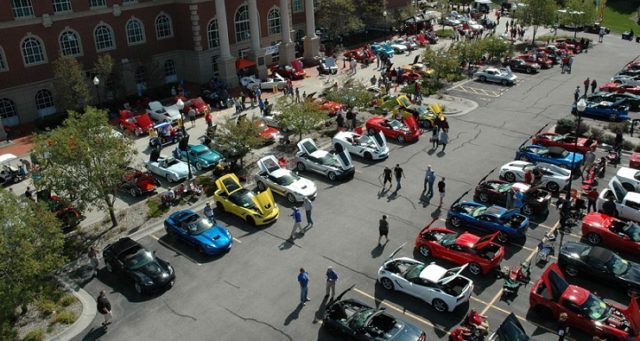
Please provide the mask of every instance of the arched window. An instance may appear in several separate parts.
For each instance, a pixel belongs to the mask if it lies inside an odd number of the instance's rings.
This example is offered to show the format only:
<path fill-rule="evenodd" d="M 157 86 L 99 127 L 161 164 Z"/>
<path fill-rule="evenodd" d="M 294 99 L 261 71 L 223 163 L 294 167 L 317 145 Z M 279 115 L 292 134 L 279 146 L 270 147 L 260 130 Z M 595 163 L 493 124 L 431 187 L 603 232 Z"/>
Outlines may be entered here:
<path fill-rule="evenodd" d="M 250 33 L 249 15 L 248 11 L 248 7 L 246 4 L 239 7 L 235 15 L 235 24 L 236 38 L 236 42 L 240 42 L 249 39 Z"/>
<path fill-rule="evenodd" d="M 80 40 L 77 34 L 72 31 L 68 30 L 63 32 L 60 36 L 59 41 L 61 53 L 66 56 L 77 56 L 81 54 Z"/>
<path fill-rule="evenodd" d="M 207 32 L 209 47 L 210 48 L 218 47 L 220 43 L 219 39 L 219 35 L 217 19 L 214 19 L 209 22 L 207 29 Z"/>
<path fill-rule="evenodd" d="M 298 13 L 303 11 L 303 1 L 301 0 L 293 0 L 292 3 L 292 8 L 294 13 Z"/>
<path fill-rule="evenodd" d="M 272 8 L 268 13 L 267 19 L 268 23 L 268 35 L 272 35 L 281 33 L 281 31 L 280 12 L 278 8 Z"/>
<path fill-rule="evenodd" d="M 144 30 L 142 22 L 137 19 L 133 18 L 128 21 L 126 25 L 127 41 L 129 45 L 133 45 L 143 43 L 145 40 Z"/>
<path fill-rule="evenodd" d="M 24 39 L 21 45 L 24 63 L 27 65 L 31 65 L 40 64 L 45 62 L 45 57 L 43 49 L 42 44 L 39 39 L 33 37 L 29 37 Z"/>
<path fill-rule="evenodd" d="M 168 38 L 173 36 L 171 19 L 166 15 L 165 14 L 161 14 L 156 18 L 155 23 L 156 32 L 157 38 L 158 39 Z"/>
<path fill-rule="evenodd" d="M 37 92 L 35 97 L 36 107 L 38 110 L 53 107 L 54 105 L 52 93 L 47 89 L 42 89 Z"/>
<path fill-rule="evenodd" d="M 11 100 L 3 97 L 0 101 L 0 119 L 2 119 L 3 124 L 7 126 L 13 126 L 19 124 L 16 108 L 14 102 Z"/>
<path fill-rule="evenodd" d="M 97 51 L 103 51 L 115 49 L 114 48 L 113 32 L 110 26 L 104 24 L 100 24 L 95 28 L 94 33 L 94 37 Z"/>
<path fill-rule="evenodd" d="M 13 13 L 14 18 L 24 18 L 33 17 L 33 8 L 31 2 L 31 0 L 11 0 L 11 5 Z"/>

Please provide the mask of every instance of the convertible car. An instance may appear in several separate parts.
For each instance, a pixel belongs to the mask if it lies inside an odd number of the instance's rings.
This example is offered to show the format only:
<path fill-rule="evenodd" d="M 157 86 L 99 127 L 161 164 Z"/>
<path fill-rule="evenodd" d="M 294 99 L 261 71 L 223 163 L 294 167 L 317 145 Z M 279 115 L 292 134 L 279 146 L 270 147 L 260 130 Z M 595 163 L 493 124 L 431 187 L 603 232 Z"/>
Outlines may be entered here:
<path fill-rule="evenodd" d="M 503 64 L 505 67 L 509 67 L 512 71 L 523 72 L 530 74 L 539 72 L 540 68 L 541 68 L 539 64 L 521 59 L 511 59 Z"/>
<path fill-rule="evenodd" d="M 332 138 L 332 142 L 336 151 L 341 152 L 345 150 L 349 152 L 350 154 L 359 156 L 369 160 L 379 160 L 387 158 L 389 155 L 389 149 L 387 145 L 386 140 L 383 134 L 379 132 L 373 135 L 363 135 L 356 132 L 348 131 L 340 131 Z"/>
<path fill-rule="evenodd" d="M 625 253 L 636 256 L 640 256 L 640 226 L 634 222 L 626 222 L 598 212 L 590 212 L 583 219 L 581 228 L 582 234 L 587 242 L 593 245 L 603 245 L 613 250 L 618 250 Z"/>
<path fill-rule="evenodd" d="M 275 87 L 279 90 L 283 90 L 287 85 L 287 80 L 281 76 L 277 73 L 274 73 L 271 77 L 267 77 L 265 80 L 261 80 L 261 79 L 254 76 L 250 76 L 241 78 L 240 82 L 242 86 L 248 88 L 246 89 L 254 90 L 258 87 L 262 90 L 271 90 Z"/>
<path fill-rule="evenodd" d="M 582 115 L 616 122 L 629 120 L 631 118 L 628 116 L 629 106 L 624 104 L 625 100 L 620 100 L 616 102 L 600 101 L 602 102 L 587 102 L 586 109 L 580 114 Z M 572 107 L 572 114 L 577 114 L 577 108 L 575 102 Z"/>
<path fill-rule="evenodd" d="M 557 165 L 564 168 L 570 169 L 572 168 L 579 169 L 583 160 L 583 155 L 579 153 L 570 152 L 560 147 L 548 147 L 532 144 L 533 145 L 522 146 L 516 153 L 515 158 L 516 160 L 529 161 L 535 163 L 542 162 Z"/>
<path fill-rule="evenodd" d="M 202 144 L 196 145 L 189 144 L 186 150 L 182 150 L 176 149 L 173 154 L 178 154 L 180 159 L 185 160 L 188 158 L 192 165 L 194 165 L 197 170 L 201 171 L 206 168 L 212 167 L 218 164 L 222 159 L 222 154 L 216 151 L 211 150 L 206 146 Z"/>
<path fill-rule="evenodd" d="M 598 90 L 608 92 L 627 93 L 631 93 L 633 94 L 640 95 L 640 86 L 625 84 L 617 83 L 613 82 L 609 82 L 600 86 Z"/>
<path fill-rule="evenodd" d="M 373 135 L 379 132 L 383 133 L 385 137 L 397 140 L 399 143 L 414 142 L 419 139 L 421 132 L 415 119 L 411 116 L 407 116 L 403 118 L 403 122 L 395 119 L 388 119 L 383 117 L 375 116 L 368 119 L 365 126 L 369 134 Z"/>
<path fill-rule="evenodd" d="M 630 297 L 640 293 L 640 264 L 626 260 L 610 250 L 597 246 L 591 246 L 583 243 L 567 241 L 561 246 L 558 260 L 558 264 L 565 274 L 574 277 L 581 275 L 588 278 L 601 280 L 602 282 L 625 289 L 628 293 Z"/>
<path fill-rule="evenodd" d="M 177 120 L 182 117 L 179 110 L 175 104 L 170 106 L 163 106 L 160 102 L 156 101 L 148 102 L 148 109 L 146 109 L 147 112 L 152 119 L 157 122 L 165 122 L 175 124 Z"/>
<path fill-rule="evenodd" d="M 196 213 L 188 209 L 175 212 L 165 219 L 164 226 L 168 236 L 178 239 L 193 246 L 200 252 L 207 255 L 213 255 L 223 253 L 231 249 L 232 245 L 232 237 L 228 230 L 216 224 L 215 220 L 211 222 L 207 217 L 203 217 Z"/>
<path fill-rule="evenodd" d="M 279 215 L 279 209 L 274 200 L 271 190 L 268 188 L 263 192 L 257 194 L 242 187 L 236 174 L 226 174 L 215 181 L 217 189 L 213 194 L 213 198 L 219 210 L 233 214 L 241 218 L 251 225 L 258 226 L 269 224 L 277 219 Z"/>
<path fill-rule="evenodd" d="M 505 252 L 502 246 L 493 241 L 497 239 L 499 232 L 481 237 L 475 235 L 467 232 L 460 234 L 443 227 L 438 227 L 430 228 L 427 226 L 416 236 L 415 247 L 420 254 L 425 257 L 432 257 L 449 261 L 457 265 L 463 265 L 468 263 L 468 269 L 474 275 L 485 274 L 498 266 L 503 258 Z"/>
<path fill-rule="evenodd" d="M 298 80 L 303 79 L 306 75 L 302 62 L 298 59 L 294 59 L 289 65 L 280 65 L 272 67 L 271 70 L 272 73 L 276 73 L 287 79 Z"/>
<path fill-rule="evenodd" d="M 188 166 L 186 162 L 181 161 L 169 156 L 160 156 L 155 160 L 151 159 L 145 162 L 145 166 L 150 172 L 165 178 L 168 181 L 174 183 L 187 178 L 188 174 Z"/>
<path fill-rule="evenodd" d="M 522 240 L 526 238 L 526 234 L 529 224 L 528 218 L 514 210 L 507 210 L 506 208 L 497 206 L 486 206 L 480 203 L 472 202 L 463 202 L 454 204 L 449 210 L 447 219 L 455 228 L 468 227 L 492 233 L 498 231 L 510 239 L 515 239 Z"/>
<path fill-rule="evenodd" d="M 374 51 L 371 50 L 371 49 L 360 48 L 354 49 L 348 51 L 344 53 L 344 57 L 350 59 L 354 59 L 358 62 L 366 64 L 370 63 L 375 62 L 376 58 Z"/>
<path fill-rule="evenodd" d="M 118 118 L 116 124 L 122 132 L 127 132 L 136 136 L 146 134 L 153 125 L 153 122 L 147 113 L 141 113 L 135 114 L 129 110 L 120 110 L 118 114 Z"/>
<path fill-rule="evenodd" d="M 508 196 L 513 196 L 514 190 L 524 194 L 524 202 L 520 212 L 528 216 L 547 212 L 551 196 L 549 192 L 543 189 L 533 188 L 529 185 L 525 183 L 517 182 L 512 183 L 501 180 L 490 180 L 481 182 L 475 189 L 475 197 L 480 202 L 484 204 L 496 204 L 504 207 L 507 203 Z"/>
<path fill-rule="evenodd" d="M 262 158 L 257 162 L 259 171 L 254 177 L 259 191 L 264 192 L 268 188 L 287 199 L 290 203 L 294 204 L 301 201 L 306 197 L 313 199 L 317 194 L 317 186 L 310 180 L 299 176 L 295 173 L 288 169 L 281 167 L 277 159 L 273 155 L 269 155 Z"/>
<path fill-rule="evenodd" d="M 307 170 L 326 176 L 332 181 L 354 177 L 355 171 L 351 158 L 347 152 L 343 151 L 336 154 L 323 150 L 319 149 L 312 139 L 308 138 L 297 143 L 298 151 L 295 158 L 296 167 L 300 172 Z"/>
<path fill-rule="evenodd" d="M 570 152 L 576 152 L 584 154 L 590 151 L 595 151 L 598 145 L 598 141 L 590 138 L 579 137 L 576 146 L 576 136 L 569 134 L 546 133 L 542 133 L 532 137 L 531 144 L 540 145 L 547 147 L 561 147 Z"/>
<path fill-rule="evenodd" d="M 629 106 L 629 110 L 634 111 L 640 111 L 640 95 L 627 92 L 622 93 L 614 92 L 608 92 L 598 91 L 588 96 L 587 100 L 591 102 L 603 102 L 601 101 L 610 102 L 620 102 L 622 105 Z"/>
<path fill-rule="evenodd" d="M 525 172 L 537 170 L 542 173 L 541 184 L 547 189 L 552 192 L 556 192 L 564 188 L 569 184 L 570 176 L 570 171 L 566 169 L 547 163 L 542 163 L 533 164 L 529 162 L 521 161 L 513 161 L 502 166 L 499 173 L 501 178 L 509 182 L 525 182 Z"/>
<path fill-rule="evenodd" d="M 118 190 L 127 193 L 133 197 L 137 197 L 146 194 L 155 192 L 157 188 L 160 184 L 156 178 L 149 172 L 145 172 L 132 168 L 127 168 L 127 170 L 123 177 L 121 184 L 118 186 Z"/>
<path fill-rule="evenodd" d="M 489 67 L 482 70 L 476 72 L 473 76 L 482 82 L 491 82 L 498 83 L 504 85 L 514 85 L 518 77 L 506 69 L 500 69 Z"/>

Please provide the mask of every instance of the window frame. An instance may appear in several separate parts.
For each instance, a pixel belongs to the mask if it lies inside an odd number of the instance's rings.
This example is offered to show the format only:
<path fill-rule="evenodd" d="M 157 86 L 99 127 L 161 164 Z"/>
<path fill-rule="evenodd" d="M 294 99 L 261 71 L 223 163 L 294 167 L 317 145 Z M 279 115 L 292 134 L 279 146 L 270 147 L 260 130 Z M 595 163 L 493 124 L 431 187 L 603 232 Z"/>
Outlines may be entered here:
<path fill-rule="evenodd" d="M 106 8 L 107 6 L 107 1 L 105 0 L 89 0 L 90 9 Z M 97 2 L 99 2 L 99 4 L 93 4 Z"/>
<path fill-rule="evenodd" d="M 125 26 L 125 31 L 127 43 L 129 46 L 138 45 L 146 43 L 146 36 L 144 28 L 144 23 L 139 19 L 135 17 L 131 17 L 127 22 Z M 139 28 L 139 33 L 141 36 L 141 40 L 132 42 L 130 38 L 131 38 L 129 30 L 129 25 L 135 23 L 137 24 Z"/>
<path fill-rule="evenodd" d="M 0 120 L 2 120 L 16 116 L 18 116 L 18 114 L 15 103 L 14 101 L 8 98 L 0 98 Z M 7 111 L 4 110 L 7 108 L 11 108 L 12 115 L 8 116 L 5 115 Z"/>
<path fill-rule="evenodd" d="M 129 6 L 134 5 L 138 3 L 138 0 L 122 0 L 122 6 Z"/>
<path fill-rule="evenodd" d="M 67 27 L 62 31 L 58 37 L 58 42 L 61 54 L 65 56 L 71 56 L 75 57 L 83 55 L 83 51 L 82 47 L 81 38 L 77 32 Z M 77 52 L 75 53 L 70 53 L 68 54 L 64 51 L 73 47 L 66 46 L 68 47 L 63 46 L 63 38 L 69 35 L 73 35 L 76 42 L 76 46 Z"/>
<path fill-rule="evenodd" d="M 114 33 L 113 29 L 109 24 L 102 22 L 100 22 L 94 27 L 93 32 L 93 38 L 95 47 L 97 52 L 101 52 L 108 51 L 116 49 L 116 42 L 114 38 Z M 103 27 L 107 30 L 110 42 L 110 47 L 108 47 L 100 48 L 98 39 L 97 34 L 96 34 L 99 28 L 103 28 Z"/>
<path fill-rule="evenodd" d="M 234 17 L 234 26 L 236 43 L 240 43 L 249 40 L 250 36 L 250 22 L 248 5 L 245 3 L 240 5 L 236 11 Z"/>
<path fill-rule="evenodd" d="M 56 14 L 58 14 L 69 13 L 73 11 L 72 8 L 71 1 L 69 0 L 52 0 L 51 2 L 53 9 L 54 16 Z M 64 7 L 64 9 L 56 9 L 59 7 Z"/>
<path fill-rule="evenodd" d="M 34 12 L 32 2 L 31 0 L 11 0 L 11 4 L 12 14 L 15 19 L 25 19 L 34 17 Z M 27 15 L 17 15 L 20 14 L 26 14 Z"/>
<path fill-rule="evenodd" d="M 267 17 L 267 21 L 268 35 L 274 35 L 281 34 L 282 30 L 282 26 L 281 13 L 279 7 L 272 7 L 268 12 Z M 277 17 L 274 15 L 276 13 Z"/>
<path fill-rule="evenodd" d="M 53 107 L 55 107 L 54 98 L 52 92 L 48 89 L 44 88 L 37 91 L 35 97 L 36 110 L 41 110 Z M 41 94 L 46 94 L 46 98 L 45 96 L 41 96 Z M 43 105 L 45 106 L 41 106 L 41 102 Z"/>
<path fill-rule="evenodd" d="M 0 72 L 4 72 L 9 71 L 9 67 L 5 52 L 2 46 L 0 46 Z"/>
<path fill-rule="evenodd" d="M 27 35 L 21 40 L 20 47 L 22 58 L 25 67 L 29 67 L 34 66 L 45 64 L 48 62 L 46 52 L 43 41 L 38 36 L 32 35 Z M 25 53 L 25 42 L 32 40 L 36 42 L 39 49 L 39 52 L 41 59 L 37 61 L 31 62 L 27 62 L 27 56 Z"/>
<path fill-rule="evenodd" d="M 300 13 L 304 12 L 304 4 L 303 0 L 293 0 L 291 1 L 292 11 L 294 13 Z"/>
<path fill-rule="evenodd" d="M 168 39 L 173 37 L 174 35 L 171 17 L 167 14 L 165 13 L 161 13 L 155 18 L 154 22 L 154 26 L 157 40 Z M 163 29 L 168 29 L 168 34 L 163 36 L 160 36 L 159 24 L 159 20 L 164 19 L 162 18 L 166 19 L 166 23 L 167 27 L 163 27 Z"/>
<path fill-rule="evenodd" d="M 216 48 L 220 46 L 220 42 L 219 31 L 218 22 L 217 18 L 212 18 L 209 22 L 207 26 L 207 38 L 209 46 L 209 49 Z M 215 38 L 214 40 L 212 34 L 214 31 L 215 33 Z M 215 26 L 215 30 L 212 29 L 213 26 Z"/>

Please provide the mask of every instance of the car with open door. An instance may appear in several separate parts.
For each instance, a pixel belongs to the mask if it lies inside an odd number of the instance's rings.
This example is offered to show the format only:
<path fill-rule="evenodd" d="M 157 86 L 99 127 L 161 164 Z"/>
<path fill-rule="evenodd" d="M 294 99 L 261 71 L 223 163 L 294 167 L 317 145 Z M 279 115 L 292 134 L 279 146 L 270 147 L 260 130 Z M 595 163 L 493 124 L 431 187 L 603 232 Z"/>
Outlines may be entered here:
<path fill-rule="evenodd" d="M 524 215 L 540 214 L 548 211 L 549 203 L 551 199 L 551 193 L 543 189 L 539 188 L 520 182 L 515 182 L 511 183 L 503 180 L 487 180 L 479 183 L 476 187 L 474 196 L 480 203 L 487 204 L 496 204 L 505 207 L 507 204 L 509 196 L 513 196 L 516 191 L 524 194 L 523 205 L 520 211 Z"/>
<path fill-rule="evenodd" d="M 148 133 L 149 129 L 153 127 L 153 122 L 147 113 L 144 112 L 136 114 L 129 110 L 124 110 L 118 111 L 118 117 L 115 123 L 120 129 L 123 132 L 127 132 L 136 136 L 139 136 Z"/>
<path fill-rule="evenodd" d="M 571 174 L 570 170 L 566 169 L 550 164 L 541 162 L 536 164 L 524 161 L 513 161 L 503 165 L 500 169 L 500 178 L 510 182 L 525 182 L 525 174 L 528 170 L 532 172 L 536 169 L 541 172 L 542 176 L 541 181 L 541 185 L 551 192 L 556 192 L 568 186 Z"/>
<path fill-rule="evenodd" d="M 419 139 L 421 132 L 415 119 L 411 115 L 407 115 L 401 120 L 391 119 L 383 117 L 377 116 L 372 117 L 367 120 L 365 126 L 369 134 L 372 135 L 378 132 L 382 132 L 385 137 L 396 140 L 400 143 L 416 142 Z"/>
<path fill-rule="evenodd" d="M 463 202 L 455 202 L 449 210 L 447 218 L 451 225 L 457 228 L 471 228 L 490 233 L 499 232 L 509 239 L 521 241 L 525 239 L 529 224 L 529 220 L 526 216 L 521 214 L 515 209 L 511 210 L 495 205 L 489 206 L 471 201 L 465 201 Z"/>
<path fill-rule="evenodd" d="M 272 155 L 268 155 L 257 161 L 259 172 L 254 176 L 258 190 L 262 192 L 269 188 L 274 192 L 286 198 L 291 203 L 301 202 L 305 197 L 313 199 L 317 196 L 317 188 L 314 182 L 306 178 L 298 176 L 295 172 L 281 166 L 276 158 Z"/>
<path fill-rule="evenodd" d="M 257 193 L 242 187 L 238 178 L 234 173 L 224 175 L 215 181 L 217 189 L 213 195 L 213 199 L 218 209 L 223 212 L 228 212 L 239 217 L 251 225 L 258 226 L 265 225 L 271 223 L 277 219 L 279 215 L 279 209 L 274 200 L 271 190 L 268 188 L 263 192 Z"/>
<path fill-rule="evenodd" d="M 575 135 L 569 134 L 560 134 L 549 132 L 541 133 L 536 135 L 532 138 L 531 143 L 537 145 L 541 145 L 547 147 L 560 147 L 571 152 L 577 152 L 583 154 L 587 153 L 589 151 L 595 151 L 598 145 L 598 141 L 594 139 L 585 137 L 577 137 L 577 144 Z"/>
<path fill-rule="evenodd" d="M 601 212 L 603 205 L 610 197 L 614 200 L 618 214 L 617 218 L 639 222 L 640 222 L 640 193 L 628 191 L 624 187 L 616 177 L 613 177 L 610 181 L 607 188 L 603 189 L 600 193 L 596 202 L 596 207 L 599 212 Z"/>
<path fill-rule="evenodd" d="M 640 224 L 630 221 L 625 221 L 597 212 L 590 212 L 583 219 L 581 227 L 582 235 L 589 244 L 594 245 L 602 245 L 614 250 L 617 250 L 624 253 L 640 257 Z"/>
<path fill-rule="evenodd" d="M 372 135 L 359 133 L 354 131 L 340 131 L 332 138 L 332 142 L 336 151 L 341 152 L 345 150 L 349 152 L 350 154 L 359 156 L 369 160 L 381 160 L 387 158 L 389 155 L 389 150 L 384 135 L 380 132 Z"/>
<path fill-rule="evenodd" d="M 640 310 L 637 297 L 631 298 L 629 306 L 625 307 L 614 303 L 607 302 L 585 288 L 569 284 L 566 280 L 563 273 L 555 262 L 546 267 L 546 270 L 531 288 L 529 299 L 531 309 L 544 319 L 556 321 L 561 313 L 566 313 L 568 318 L 566 323 L 569 327 L 581 330 L 588 334 L 603 337 L 607 340 L 624 340 L 633 339 L 640 334 Z"/>
<path fill-rule="evenodd" d="M 616 173 L 615 177 L 627 191 L 640 192 L 640 170 L 635 169 L 627 167 L 620 167 Z"/>
<path fill-rule="evenodd" d="M 307 171 L 314 172 L 328 177 L 332 181 L 354 177 L 355 169 L 349 154 L 345 151 L 334 153 L 319 149 L 312 139 L 308 138 L 297 143 L 298 150 L 294 160 L 296 167 L 300 172 Z"/>

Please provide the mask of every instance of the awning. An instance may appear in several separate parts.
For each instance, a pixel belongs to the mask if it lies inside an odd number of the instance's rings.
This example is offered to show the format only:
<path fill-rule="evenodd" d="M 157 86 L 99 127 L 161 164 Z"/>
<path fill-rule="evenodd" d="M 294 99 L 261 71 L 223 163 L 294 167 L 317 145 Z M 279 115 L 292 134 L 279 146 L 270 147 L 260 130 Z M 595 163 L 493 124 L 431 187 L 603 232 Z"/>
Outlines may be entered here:
<path fill-rule="evenodd" d="M 235 65 L 237 70 L 248 68 L 256 66 L 256 62 L 255 61 L 243 58 L 241 58 L 236 60 Z"/>
<path fill-rule="evenodd" d="M 476 0 L 473 2 L 477 3 L 482 4 L 490 4 L 493 2 L 490 0 Z"/>

